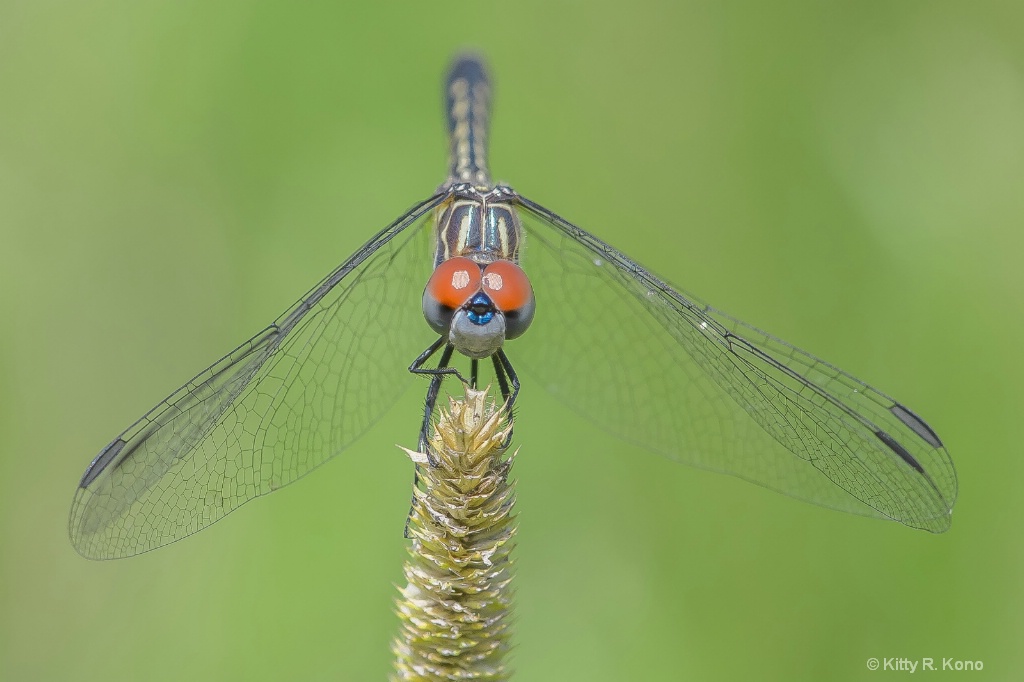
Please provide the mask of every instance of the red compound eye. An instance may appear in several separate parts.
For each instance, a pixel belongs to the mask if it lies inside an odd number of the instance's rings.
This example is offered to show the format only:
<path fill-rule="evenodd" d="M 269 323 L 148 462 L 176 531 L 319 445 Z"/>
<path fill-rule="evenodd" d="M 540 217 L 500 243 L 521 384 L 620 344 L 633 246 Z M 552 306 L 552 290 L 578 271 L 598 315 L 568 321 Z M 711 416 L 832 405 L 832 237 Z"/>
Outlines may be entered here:
<path fill-rule="evenodd" d="M 500 260 L 488 265 L 483 272 L 482 280 L 483 290 L 493 302 L 498 309 L 506 313 L 516 311 L 532 305 L 533 299 L 532 287 L 526 274 L 520 267 L 510 261 Z"/>
<path fill-rule="evenodd" d="M 459 308 L 470 298 L 480 290 L 481 278 L 480 266 L 470 259 L 463 257 L 454 257 L 438 265 L 427 284 L 426 291 L 436 302 L 448 308 Z"/>

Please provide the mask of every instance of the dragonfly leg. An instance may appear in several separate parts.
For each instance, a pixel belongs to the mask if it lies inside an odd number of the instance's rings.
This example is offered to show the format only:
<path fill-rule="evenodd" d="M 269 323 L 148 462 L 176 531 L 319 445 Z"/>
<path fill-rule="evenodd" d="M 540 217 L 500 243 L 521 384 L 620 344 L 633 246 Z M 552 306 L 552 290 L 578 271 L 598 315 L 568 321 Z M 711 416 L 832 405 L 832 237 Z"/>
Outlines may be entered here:
<path fill-rule="evenodd" d="M 441 336 L 424 351 L 420 354 L 408 368 L 411 373 L 418 374 L 432 374 L 437 370 L 429 369 L 425 370 L 421 368 L 426 362 L 445 342 L 445 337 Z"/>
<path fill-rule="evenodd" d="M 444 375 L 454 375 L 463 383 L 468 383 L 457 369 L 448 365 L 455 347 L 450 343 L 446 343 L 445 337 L 442 336 L 417 357 L 408 369 L 411 373 L 430 376 L 438 379 Z M 423 366 L 443 345 L 446 345 L 441 361 L 436 368 L 424 368 Z"/>
<path fill-rule="evenodd" d="M 510 413 L 518 396 L 520 385 L 516 372 L 503 350 L 499 349 L 492 357 L 496 376 L 503 398 L 507 405 Z M 502 446 L 507 448 L 510 444 L 512 439 L 512 432 L 511 428 Z M 511 393 L 508 387 L 511 381 Z"/>
<path fill-rule="evenodd" d="M 418 440 L 418 450 L 426 455 L 429 466 L 436 466 L 436 462 L 428 446 L 428 435 L 430 424 L 430 419 L 434 409 L 443 377 L 447 374 L 454 374 L 464 381 L 463 377 L 455 369 L 448 366 L 454 351 L 454 345 L 445 342 L 445 338 L 441 337 L 424 351 L 409 368 L 411 373 L 430 375 L 431 379 L 426 396 L 423 421 L 420 430 Z M 430 357 L 438 351 L 443 344 L 445 346 L 436 368 L 426 369 L 422 367 Z M 404 537 L 409 538 L 409 525 L 415 501 L 415 495 L 411 502 L 403 533 Z M 418 487 L 419 479 L 419 465 L 415 465 L 413 487 Z"/>
<path fill-rule="evenodd" d="M 503 401 L 508 401 L 509 395 L 509 386 L 505 371 L 498 357 L 496 352 L 491 357 L 494 366 L 495 376 L 499 386 Z"/>
<path fill-rule="evenodd" d="M 502 349 L 499 349 L 493 356 L 496 371 L 498 375 L 503 397 L 507 400 L 511 409 L 517 399 L 520 388 L 520 383 L 517 375 L 511 363 Z M 511 384 L 511 393 L 508 392 L 508 386 L 505 382 L 505 375 Z"/>

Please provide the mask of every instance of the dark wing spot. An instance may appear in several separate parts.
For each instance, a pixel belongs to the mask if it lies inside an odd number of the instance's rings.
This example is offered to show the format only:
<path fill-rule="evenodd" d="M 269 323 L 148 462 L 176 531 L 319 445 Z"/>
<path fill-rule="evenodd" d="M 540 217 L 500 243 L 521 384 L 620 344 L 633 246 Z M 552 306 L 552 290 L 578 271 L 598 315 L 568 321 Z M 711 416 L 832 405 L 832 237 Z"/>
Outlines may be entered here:
<path fill-rule="evenodd" d="M 886 432 L 880 430 L 875 432 L 875 435 L 893 451 L 920 473 L 925 474 L 924 470 L 921 464 L 898 442 Z"/>
<path fill-rule="evenodd" d="M 80 482 L 80 488 L 86 488 L 117 459 L 123 448 L 127 444 L 125 440 L 118 438 L 107 446 L 99 453 L 86 470 Z"/>
<path fill-rule="evenodd" d="M 941 448 L 943 445 L 937 434 L 918 416 L 904 406 L 898 403 L 894 403 L 889 409 L 897 418 L 912 430 L 925 441 L 935 448 Z"/>

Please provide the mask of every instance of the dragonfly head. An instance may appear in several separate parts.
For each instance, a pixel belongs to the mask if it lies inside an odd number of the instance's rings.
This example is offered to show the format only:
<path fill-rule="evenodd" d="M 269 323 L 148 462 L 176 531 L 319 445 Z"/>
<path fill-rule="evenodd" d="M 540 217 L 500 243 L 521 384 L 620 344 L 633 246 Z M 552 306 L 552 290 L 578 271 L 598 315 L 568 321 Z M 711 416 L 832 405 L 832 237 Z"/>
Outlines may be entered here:
<path fill-rule="evenodd" d="M 459 352 L 471 358 L 486 358 L 500 349 L 506 339 L 516 338 L 528 328 L 533 318 L 535 306 L 532 288 L 527 277 L 518 265 L 506 260 L 500 260 L 487 264 L 480 264 L 467 257 L 455 257 L 440 263 L 428 282 L 423 295 L 423 311 L 428 324 L 439 334 L 445 335 Z"/>

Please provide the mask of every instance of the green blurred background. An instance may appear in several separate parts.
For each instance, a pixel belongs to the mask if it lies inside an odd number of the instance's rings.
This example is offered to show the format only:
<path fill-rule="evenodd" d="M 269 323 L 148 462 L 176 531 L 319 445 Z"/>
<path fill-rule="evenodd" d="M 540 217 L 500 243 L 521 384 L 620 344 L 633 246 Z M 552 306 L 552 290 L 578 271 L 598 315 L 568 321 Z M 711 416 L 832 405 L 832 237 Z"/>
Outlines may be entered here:
<path fill-rule="evenodd" d="M 941 2 L 319 3 L 108 0 L 88 3 L 4 0 L 0 9 L 0 680 L 381 680 L 388 675 L 411 470 L 395 443 L 413 444 L 418 396 L 411 396 L 356 445 L 316 474 L 171 547 L 130 560 L 95 563 L 79 558 L 66 539 L 66 515 L 79 475 L 99 448 L 172 389 L 271 320 L 368 237 L 443 181 L 445 157 L 438 81 L 451 54 L 469 44 L 487 52 L 498 84 L 491 160 L 496 175 L 716 305 L 834 362 L 915 407 L 943 436 L 958 466 L 962 491 L 950 533 L 940 536 L 812 507 L 733 479 L 688 469 L 608 439 L 532 386 L 520 402 L 517 680 L 862 680 L 902 678 L 910 673 L 868 672 L 868 657 L 950 657 L 984 662 L 972 680 L 1024 677 L 1021 418 L 1024 272 L 1024 7 L 1018 2 Z"/>

